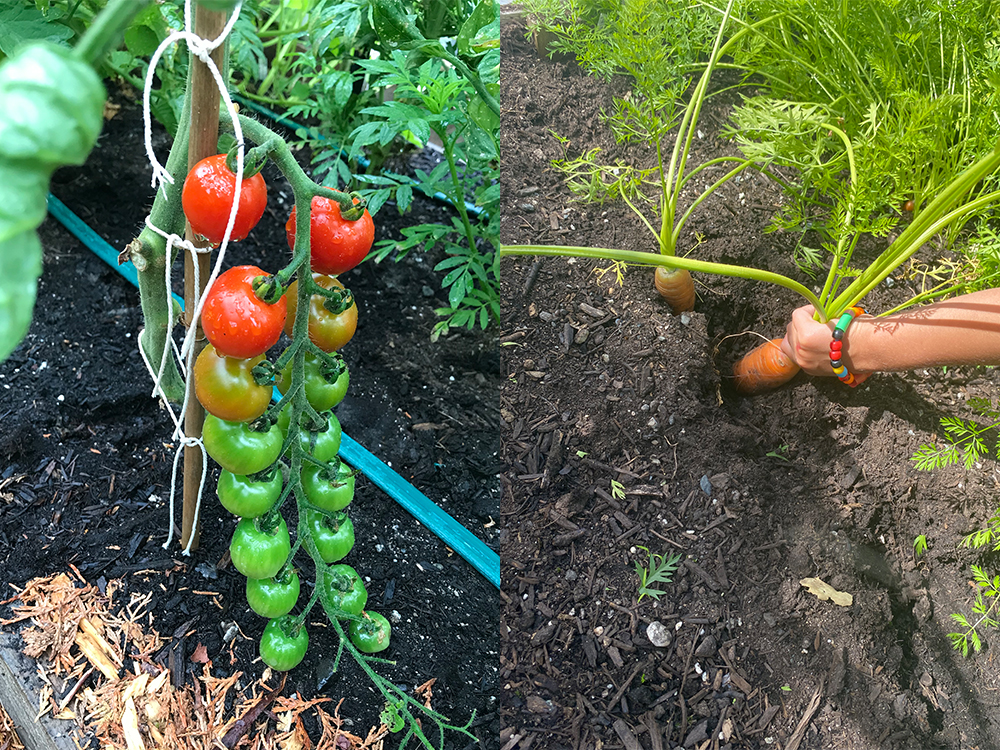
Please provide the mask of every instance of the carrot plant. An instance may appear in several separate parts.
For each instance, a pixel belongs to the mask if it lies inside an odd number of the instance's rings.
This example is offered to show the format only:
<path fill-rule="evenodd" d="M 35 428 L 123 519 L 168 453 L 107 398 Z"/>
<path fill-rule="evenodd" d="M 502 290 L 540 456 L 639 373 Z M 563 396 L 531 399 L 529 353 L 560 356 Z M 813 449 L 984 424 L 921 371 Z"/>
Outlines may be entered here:
<path fill-rule="evenodd" d="M 911 212 L 917 216 L 954 176 L 992 150 L 1000 122 L 996 115 L 998 96 L 993 85 L 998 59 L 993 41 L 1000 26 L 993 1 L 981 0 L 946 7 L 909 0 L 867 0 L 835 7 L 812 0 L 790 3 L 762 0 L 750 4 L 745 25 L 760 17 L 771 17 L 771 23 L 757 25 L 732 48 L 733 61 L 725 63 L 764 83 L 733 112 L 729 133 L 747 156 L 793 169 L 794 176 L 783 185 L 788 199 L 774 218 L 772 228 L 800 234 L 794 260 L 805 270 L 813 273 L 823 265 L 825 253 L 844 231 L 886 236 Z M 956 279 L 977 277 L 984 248 L 982 240 L 975 246 L 958 245 L 957 252 L 969 262 L 936 262 L 927 269 L 937 276 Z M 848 196 L 842 178 L 847 156 L 844 140 L 828 130 L 817 128 L 817 120 L 836 123 L 851 142 L 859 169 Z M 853 226 L 844 224 L 846 202 L 851 201 Z M 946 237 L 949 247 L 959 238 L 960 224 Z M 818 235 L 820 247 L 810 246 Z"/>
<path fill-rule="evenodd" d="M 548 48 L 552 51 L 571 55 L 592 75 L 607 80 L 616 75 L 630 76 L 633 86 L 629 96 L 616 98 L 607 117 L 608 124 L 618 136 L 625 138 L 639 134 L 665 120 L 669 122 L 676 103 L 688 87 L 688 75 L 711 47 L 718 28 L 712 11 L 704 6 L 676 0 L 631 0 L 617 4 L 612 11 L 602 0 L 523 0 L 519 4 L 527 13 L 529 33 L 546 34 L 554 40 Z"/>
<path fill-rule="evenodd" d="M 1000 190 L 980 191 L 977 187 L 1000 167 L 1000 143 L 993 150 L 951 180 L 883 251 L 864 268 L 856 268 L 853 263 L 859 232 L 845 233 L 838 238 L 822 290 L 818 294 L 797 280 L 762 269 L 704 261 L 689 258 L 616 249 L 535 245 L 501 246 L 499 255 L 544 255 L 585 257 L 715 274 L 769 282 L 796 292 L 816 308 L 816 319 L 823 322 L 839 317 L 844 311 L 858 304 L 874 289 L 939 233 L 961 226 L 1000 200 Z M 915 296 L 907 302 L 881 314 L 889 314 L 910 305 L 931 300 L 953 292 L 962 284 L 958 281 Z M 822 127 L 836 133 L 843 138 L 849 174 L 849 186 L 856 183 L 857 173 L 850 141 L 834 123 L 821 123 Z M 852 226 L 854 203 L 848 199 L 844 208 L 844 225 Z"/>
<path fill-rule="evenodd" d="M 704 29 L 711 24 L 703 9 L 695 10 L 670 3 L 658 8 L 643 2 L 625 3 L 589 34 L 580 31 L 592 22 L 579 4 L 569 4 L 574 11 L 573 34 L 564 34 L 564 45 L 577 51 L 597 74 L 609 75 L 620 69 L 628 72 L 634 83 L 632 94 L 615 100 L 614 111 L 604 118 L 620 142 L 637 140 L 656 144 L 656 165 L 650 168 L 639 168 L 620 161 L 613 164 L 600 164 L 596 148 L 576 158 L 557 160 L 554 166 L 565 174 L 569 188 L 592 202 L 620 198 L 639 218 L 652 235 L 658 251 L 665 256 L 675 257 L 686 222 L 707 198 L 749 168 L 762 169 L 759 159 L 725 155 L 690 168 L 688 163 L 712 75 L 722 56 L 754 28 L 752 24 L 723 41 L 735 2 L 730 0 L 714 29 L 714 40 Z M 662 266 L 654 277 L 655 286 L 676 313 L 694 308 L 694 284 L 686 268 Z M 694 185 L 693 179 L 720 167 L 728 170 L 708 185 L 685 209 L 681 205 L 682 194 Z M 710 42 L 708 57 L 686 102 L 681 100 L 686 88 L 686 74 Z M 674 39 L 687 38 L 687 43 L 660 44 L 658 40 L 672 28 Z M 664 154 L 663 139 L 674 130 L 672 151 Z M 606 25 L 618 31 L 604 39 Z M 691 46 L 699 38 L 704 40 L 701 49 Z M 693 32 L 690 36 L 677 31 L 678 26 Z"/>

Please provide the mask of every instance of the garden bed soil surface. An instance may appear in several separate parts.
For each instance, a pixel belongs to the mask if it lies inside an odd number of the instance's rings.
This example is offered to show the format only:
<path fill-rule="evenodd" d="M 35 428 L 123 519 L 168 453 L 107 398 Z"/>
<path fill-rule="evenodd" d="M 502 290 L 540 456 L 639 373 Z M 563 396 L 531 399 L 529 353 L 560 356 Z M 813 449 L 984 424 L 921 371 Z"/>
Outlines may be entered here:
<path fill-rule="evenodd" d="M 90 583 L 124 579 L 120 603 L 152 589 L 152 627 L 169 637 L 179 625 L 196 618 L 186 637 L 187 654 L 203 643 L 217 670 L 242 671 L 251 683 L 263 672 L 256 644 L 266 622 L 247 608 L 243 578 L 228 563 L 228 544 L 235 521 L 214 498 L 217 468 L 211 468 L 206 487 L 200 548 L 184 558 L 177 543 L 165 551 L 173 442 L 168 415 L 150 395 L 153 386 L 134 344 L 142 323 L 138 292 L 51 218 L 40 228 L 46 253 L 34 321 L 26 339 L 0 368 L 0 582 L 5 598 L 34 577 L 66 571 L 71 562 Z M 446 302 L 432 269 L 437 258 L 412 255 L 404 263 L 363 264 L 344 278 L 357 297 L 360 314 L 357 334 L 343 351 L 352 376 L 349 395 L 336 411 L 346 431 L 488 544 L 495 542 L 498 513 L 498 359 L 490 334 L 456 332 L 433 345 L 429 340 L 435 309 Z M 370 482 L 360 477 L 351 511 L 358 543 L 346 561 L 366 577 L 370 607 L 395 619 L 387 678 L 410 689 L 436 676 L 434 707 L 459 724 L 478 714 L 472 730 L 486 747 L 495 747 L 499 729 L 495 703 L 498 593 L 488 581 Z M 109 122 L 86 166 L 57 172 L 52 192 L 119 251 L 136 234 L 151 204 L 150 169 L 143 150 L 141 108 L 116 94 L 123 109 Z M 328 627 L 312 626 L 307 660 L 291 673 L 286 691 L 346 700 L 340 712 L 356 735 L 377 724 L 384 703 L 350 659 L 335 676 L 329 674 L 336 638 Z M 292 194 L 275 168 L 268 166 L 269 204 L 263 220 L 248 240 L 231 246 L 226 265 L 252 263 L 276 272 L 289 258 L 284 229 Z M 389 204 L 377 218 L 376 239 L 399 236 L 399 228 L 418 221 L 450 220 L 442 206 L 420 199 L 404 218 Z M 222 635 L 233 620 L 241 627 L 232 664 Z M 169 141 L 157 133 L 157 154 L 165 162 Z M 469 740 L 452 734 L 448 747 L 465 747 Z M 320 609 L 309 621 L 323 623 Z"/>
<path fill-rule="evenodd" d="M 801 374 L 780 390 L 750 399 L 736 394 L 729 375 L 733 361 L 764 338 L 779 336 L 800 298 L 782 289 L 723 277 L 698 277 L 696 311 L 675 317 L 653 290 L 651 269 L 630 268 L 621 287 L 593 261 L 523 257 L 502 261 L 507 307 L 502 325 L 504 449 L 509 468 L 504 476 L 500 707 L 505 748 L 838 748 L 999 748 L 997 633 L 987 631 L 985 653 L 964 658 L 951 648 L 952 612 L 971 613 L 970 563 L 996 573 L 997 561 L 958 547 L 964 534 L 984 526 L 997 507 L 998 472 L 994 461 L 922 474 L 909 459 L 921 444 L 934 440 L 943 414 L 969 415 L 963 401 L 997 394 L 996 371 L 966 368 L 874 376 L 859 389 Z M 629 89 L 624 77 L 606 83 L 589 77 L 573 62 L 539 58 L 517 18 L 503 25 L 503 243 L 564 244 L 655 251 L 646 228 L 621 203 L 578 203 L 550 162 L 564 155 L 557 133 L 571 158 L 599 146 L 602 160 L 650 165 L 656 154 L 649 144 L 618 145 L 602 123 L 601 110 Z M 764 232 L 782 196 L 761 176 L 753 175 L 722 189 L 695 213 L 678 251 L 709 260 L 747 264 L 801 277 L 791 260 L 794 237 Z M 738 94 L 730 90 L 706 104 L 690 165 L 735 150 L 717 134 Z M 637 600 L 636 563 L 649 563 L 643 547 L 662 555 L 682 554 L 678 569 L 660 597 Z M 816 599 L 798 581 L 813 576 L 854 597 L 847 607 Z M 894 289 L 881 289 L 867 302 L 876 312 L 902 297 L 908 282 L 897 277 Z M 655 621 L 666 627 L 670 645 L 653 647 L 646 630 Z M 913 540 L 924 533 L 929 551 L 915 558 Z"/>

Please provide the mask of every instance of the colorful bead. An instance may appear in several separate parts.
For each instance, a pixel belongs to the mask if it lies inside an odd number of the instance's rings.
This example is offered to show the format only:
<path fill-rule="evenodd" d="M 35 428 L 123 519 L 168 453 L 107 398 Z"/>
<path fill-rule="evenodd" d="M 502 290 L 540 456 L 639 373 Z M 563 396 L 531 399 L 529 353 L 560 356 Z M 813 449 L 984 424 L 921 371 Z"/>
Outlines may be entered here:
<path fill-rule="evenodd" d="M 854 306 L 845 311 L 838 320 L 833 331 L 830 349 L 830 360 L 833 371 L 840 380 L 853 388 L 858 385 L 857 379 L 842 363 L 843 338 L 848 327 L 855 317 L 865 313 L 864 309 L 859 306 Z"/>

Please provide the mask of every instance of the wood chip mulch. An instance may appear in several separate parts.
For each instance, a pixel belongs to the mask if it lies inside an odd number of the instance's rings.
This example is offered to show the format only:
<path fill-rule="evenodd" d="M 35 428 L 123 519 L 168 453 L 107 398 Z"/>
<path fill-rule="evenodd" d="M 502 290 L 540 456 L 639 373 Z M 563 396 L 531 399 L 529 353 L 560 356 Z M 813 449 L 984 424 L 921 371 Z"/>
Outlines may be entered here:
<path fill-rule="evenodd" d="M 13 721 L 3 706 L 0 706 L 0 750 L 25 750 L 25 746 L 18 735 Z"/>
<path fill-rule="evenodd" d="M 13 618 L 0 621 L 2 625 L 31 621 L 21 630 L 25 654 L 37 661 L 38 673 L 44 683 L 39 695 L 39 714 L 76 723 L 73 739 L 81 749 L 96 739 L 103 750 L 142 750 L 155 747 L 201 750 L 220 747 L 247 750 L 381 750 L 390 729 L 384 725 L 370 730 L 365 738 L 346 731 L 337 705 L 332 712 L 322 706 L 333 699 L 322 696 L 311 700 L 281 695 L 286 680 L 267 668 L 258 682 L 241 686 L 242 671 L 223 678 L 212 675 L 212 663 L 202 646 L 196 647 L 188 660 L 201 665 L 201 675 L 191 680 L 160 663 L 166 642 L 152 627 L 147 608 L 152 595 L 134 596 L 125 606 L 113 607 L 114 596 L 120 585 L 112 580 L 102 590 L 86 581 L 74 565 L 71 572 L 33 579 L 17 595 L 1 603 L 13 603 Z M 0 709 L 0 750 L 23 750 L 8 716 Z M 319 739 L 311 739 L 302 715 L 313 711 Z M 54 683 L 68 686 L 59 698 Z M 431 686 L 421 686 L 429 701 Z"/>

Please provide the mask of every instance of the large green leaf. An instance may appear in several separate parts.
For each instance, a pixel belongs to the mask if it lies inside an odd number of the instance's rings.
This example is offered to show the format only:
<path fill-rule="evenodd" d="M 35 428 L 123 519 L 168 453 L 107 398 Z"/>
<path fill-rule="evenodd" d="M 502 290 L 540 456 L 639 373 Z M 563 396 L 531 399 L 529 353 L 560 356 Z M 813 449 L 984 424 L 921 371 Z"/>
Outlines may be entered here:
<path fill-rule="evenodd" d="M 0 361 L 6 359 L 26 334 L 31 321 L 37 286 L 37 280 L 41 272 L 42 248 L 36 233 L 31 229 L 0 243 Z"/>
<path fill-rule="evenodd" d="M 25 160 L 52 167 L 82 164 L 93 147 L 103 125 L 103 107 L 105 92 L 101 79 L 88 65 L 71 57 L 69 51 L 38 43 L 26 48 L 0 65 L 0 157 L 15 160 Z"/>
<path fill-rule="evenodd" d="M 99 77 L 86 63 L 72 56 L 68 50 L 45 44 L 36 44 L 22 47 L 16 55 L 0 64 L 0 360 L 5 359 L 23 337 L 30 323 L 41 265 L 41 244 L 34 230 L 45 218 L 48 187 L 52 171 L 60 166 L 83 163 L 95 143 L 103 123 L 104 89 Z"/>

